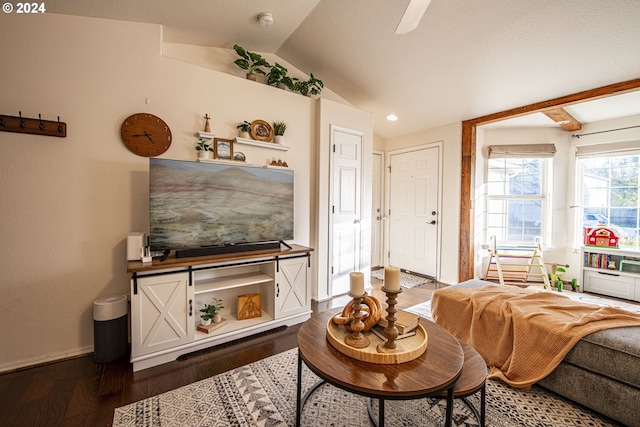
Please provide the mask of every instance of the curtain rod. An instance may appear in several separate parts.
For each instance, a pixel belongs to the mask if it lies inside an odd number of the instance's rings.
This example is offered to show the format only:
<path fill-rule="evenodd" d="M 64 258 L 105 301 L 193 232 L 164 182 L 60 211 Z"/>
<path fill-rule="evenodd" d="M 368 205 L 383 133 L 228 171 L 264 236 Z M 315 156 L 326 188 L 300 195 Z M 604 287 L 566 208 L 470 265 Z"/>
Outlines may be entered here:
<path fill-rule="evenodd" d="M 580 135 L 576 134 L 572 134 L 572 138 L 580 138 L 581 136 L 585 136 L 609 132 L 630 129 L 640 127 L 640 125 L 635 125 L 637 126 L 632 126 L 628 127 L 613 129 L 601 131 L 596 132 L 586 133 Z"/>

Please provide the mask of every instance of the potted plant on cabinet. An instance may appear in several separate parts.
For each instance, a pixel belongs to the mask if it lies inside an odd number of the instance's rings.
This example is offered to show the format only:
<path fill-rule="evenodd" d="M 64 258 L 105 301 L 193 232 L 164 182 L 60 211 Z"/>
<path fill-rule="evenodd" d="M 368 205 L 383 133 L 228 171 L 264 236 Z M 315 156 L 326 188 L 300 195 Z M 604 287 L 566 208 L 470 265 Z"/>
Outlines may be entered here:
<path fill-rule="evenodd" d="M 247 71 L 246 78 L 253 81 L 257 80 L 256 74 L 260 74 L 264 75 L 267 73 L 260 67 L 270 67 L 270 65 L 260 54 L 247 51 L 236 43 L 233 48 L 241 58 L 234 61 L 235 64 L 240 68 Z"/>
<path fill-rule="evenodd" d="M 209 325 L 213 319 L 213 323 L 218 323 L 222 320 L 220 310 L 225 307 L 222 304 L 222 300 L 216 299 L 218 298 L 213 298 L 213 305 L 205 304 L 203 309 L 199 311 L 203 313 L 201 316 L 203 326 L 204 325 Z"/>
<path fill-rule="evenodd" d="M 284 134 L 288 125 L 285 122 L 281 121 L 274 121 L 273 126 L 273 128 L 275 136 L 275 142 L 278 144 L 284 144 Z"/>
<path fill-rule="evenodd" d="M 293 79 L 287 75 L 288 69 L 277 63 L 272 66 L 267 76 L 267 85 L 275 86 L 281 89 L 285 89 L 287 87 L 291 88 L 292 82 L 293 84 Z"/>
<path fill-rule="evenodd" d="M 211 159 L 212 157 L 213 148 L 212 146 L 208 144 L 206 140 L 202 138 L 199 138 L 199 142 L 196 145 L 196 149 L 198 152 L 198 158 L 201 159 Z"/>
<path fill-rule="evenodd" d="M 237 129 L 239 129 L 239 136 L 242 138 L 250 139 L 251 138 L 250 133 L 251 129 L 251 125 L 252 124 L 247 121 L 243 121 L 237 125 Z"/>

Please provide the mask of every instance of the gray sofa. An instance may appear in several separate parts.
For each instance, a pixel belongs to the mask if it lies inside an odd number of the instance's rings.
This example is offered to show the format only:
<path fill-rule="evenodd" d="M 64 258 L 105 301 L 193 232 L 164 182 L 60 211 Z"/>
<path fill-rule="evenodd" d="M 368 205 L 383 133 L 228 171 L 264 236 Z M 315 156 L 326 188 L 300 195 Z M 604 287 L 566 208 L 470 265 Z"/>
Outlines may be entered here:
<path fill-rule="evenodd" d="M 554 371 L 536 384 L 631 427 L 640 427 L 640 326 L 609 329 L 589 334 L 579 341 Z M 462 287 L 480 287 L 496 283 L 479 280 L 471 280 L 453 286 Z"/>

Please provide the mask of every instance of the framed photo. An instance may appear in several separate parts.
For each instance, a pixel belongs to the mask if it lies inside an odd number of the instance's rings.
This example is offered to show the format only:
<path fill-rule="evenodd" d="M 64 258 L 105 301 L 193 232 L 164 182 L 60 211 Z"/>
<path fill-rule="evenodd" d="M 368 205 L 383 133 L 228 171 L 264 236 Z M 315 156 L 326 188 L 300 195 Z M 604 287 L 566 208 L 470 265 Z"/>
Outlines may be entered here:
<path fill-rule="evenodd" d="M 233 139 L 214 138 L 214 156 L 216 159 L 231 160 L 233 159 Z"/>

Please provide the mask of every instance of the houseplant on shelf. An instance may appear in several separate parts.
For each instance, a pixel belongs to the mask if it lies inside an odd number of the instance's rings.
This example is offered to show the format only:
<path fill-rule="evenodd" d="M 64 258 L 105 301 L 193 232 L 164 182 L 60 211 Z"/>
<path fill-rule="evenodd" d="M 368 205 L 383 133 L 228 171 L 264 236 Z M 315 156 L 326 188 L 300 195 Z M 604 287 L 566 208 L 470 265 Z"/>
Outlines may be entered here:
<path fill-rule="evenodd" d="M 256 74 L 260 74 L 264 75 L 267 73 L 260 67 L 270 67 L 270 65 L 260 54 L 247 51 L 236 43 L 233 48 L 241 58 L 234 61 L 235 64 L 240 68 L 247 71 L 246 78 L 253 81 L 257 80 Z"/>
<path fill-rule="evenodd" d="M 220 310 L 225 307 L 222 304 L 222 300 L 216 299 L 218 298 L 213 298 L 213 305 L 205 304 L 203 309 L 199 309 L 203 314 L 200 316 L 202 320 L 202 325 L 209 325 L 213 319 L 213 323 L 218 323 L 222 320 Z"/>
<path fill-rule="evenodd" d="M 285 122 L 281 121 L 274 121 L 273 124 L 273 128 L 275 136 L 275 142 L 278 144 L 284 144 L 284 134 L 288 125 Z"/>
<path fill-rule="evenodd" d="M 319 95 L 322 90 L 324 86 L 322 81 L 318 79 L 311 72 L 309 80 L 303 81 L 298 79 L 294 79 L 291 86 L 291 90 L 299 93 L 306 96 L 311 95 Z"/>
<path fill-rule="evenodd" d="M 275 86 L 281 89 L 285 89 L 287 87 L 291 88 L 293 81 L 293 79 L 287 75 L 288 69 L 277 63 L 272 66 L 267 76 L 267 85 Z"/>
<path fill-rule="evenodd" d="M 250 133 L 251 129 L 251 125 L 252 124 L 247 121 L 243 121 L 237 125 L 237 129 L 239 129 L 239 136 L 242 138 L 250 139 L 251 138 Z"/>
<path fill-rule="evenodd" d="M 199 138 L 199 142 L 197 143 L 196 144 L 196 149 L 198 152 L 198 158 L 201 159 L 210 159 L 212 158 L 213 148 L 212 146 L 208 144 L 206 140 L 202 138 Z"/>

